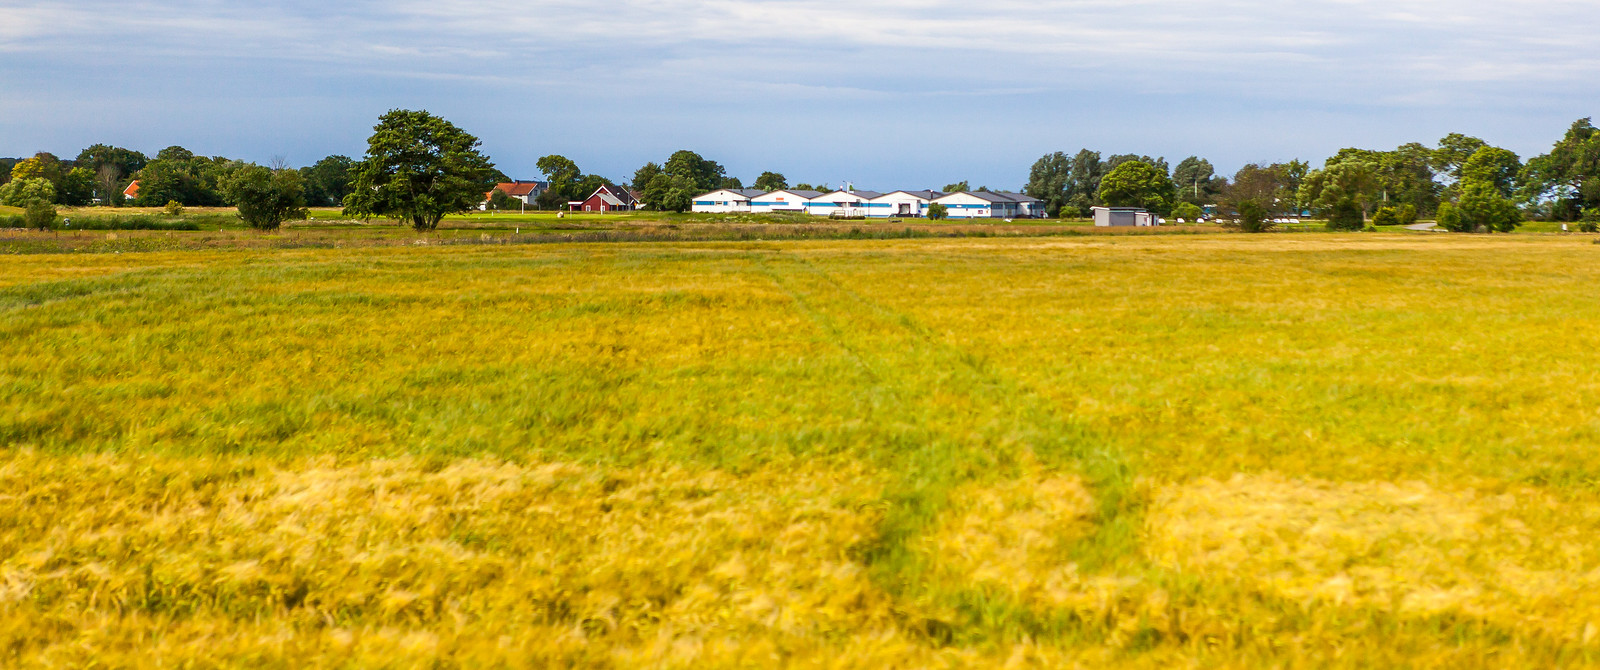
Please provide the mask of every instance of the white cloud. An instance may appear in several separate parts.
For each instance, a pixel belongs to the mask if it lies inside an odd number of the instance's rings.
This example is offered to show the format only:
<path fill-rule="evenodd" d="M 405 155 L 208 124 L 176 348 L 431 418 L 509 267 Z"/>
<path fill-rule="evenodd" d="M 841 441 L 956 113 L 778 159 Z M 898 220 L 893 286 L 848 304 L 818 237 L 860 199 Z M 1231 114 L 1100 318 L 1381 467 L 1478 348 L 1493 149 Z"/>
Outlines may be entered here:
<path fill-rule="evenodd" d="M 623 0 L 600 4 L 575 0 L 286 0 L 270 3 L 223 0 L 0 2 L 0 89 L 92 105 L 114 87 L 127 96 L 158 87 L 181 106 L 186 96 L 226 96 L 284 89 L 365 110 L 403 104 L 457 104 L 485 118 L 501 109 L 507 126 L 592 127 L 603 123 L 618 144 L 751 134 L 782 119 L 790 123 L 899 129 L 915 121 L 917 133 L 957 124 L 1002 133 L 1021 128 L 1086 144 L 1142 133 L 1189 133 L 1194 128 L 1240 128 L 1257 134 L 1301 132 L 1296 125 L 1348 112 L 1371 122 L 1327 130 L 1331 134 L 1391 128 L 1383 142 L 1449 110 L 1470 109 L 1525 116 L 1553 109 L 1570 118 L 1594 113 L 1600 57 L 1593 44 L 1600 20 L 1591 0 L 1326 0 L 1305 3 L 1261 0 L 992 0 L 981 4 L 948 0 Z M 650 118 L 651 128 L 617 131 L 635 118 Z M 1160 117 L 1162 105 L 1183 109 Z"/>

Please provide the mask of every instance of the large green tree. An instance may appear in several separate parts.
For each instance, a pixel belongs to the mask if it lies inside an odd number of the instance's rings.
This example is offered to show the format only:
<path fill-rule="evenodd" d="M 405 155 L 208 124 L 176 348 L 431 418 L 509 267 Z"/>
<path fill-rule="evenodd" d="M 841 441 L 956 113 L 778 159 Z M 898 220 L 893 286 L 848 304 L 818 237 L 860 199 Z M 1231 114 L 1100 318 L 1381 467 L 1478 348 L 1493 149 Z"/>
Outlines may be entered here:
<path fill-rule="evenodd" d="M 1281 164 L 1270 165 L 1248 164 L 1237 171 L 1232 180 L 1223 190 L 1220 199 L 1227 216 L 1222 219 L 1226 224 L 1247 232 L 1266 232 L 1274 227 L 1273 216 L 1292 210 L 1296 207 L 1294 196 L 1298 180 L 1297 171 L 1299 163 Z"/>
<path fill-rule="evenodd" d="M 90 169 L 94 174 L 98 200 L 104 205 L 113 206 L 121 204 L 123 191 L 127 183 L 129 176 L 139 171 L 147 164 L 149 159 L 142 153 L 134 150 L 103 144 L 95 144 L 81 151 L 75 160 L 75 166 Z"/>
<path fill-rule="evenodd" d="M 788 188 L 787 178 L 783 174 L 770 171 L 765 171 L 755 180 L 753 187 L 758 190 L 767 191 L 773 191 L 784 190 Z"/>
<path fill-rule="evenodd" d="M 260 230 L 277 230 L 284 221 L 303 219 L 307 216 L 304 196 L 303 179 L 299 171 L 288 169 L 273 170 L 259 165 L 249 165 L 233 172 L 224 183 L 223 188 L 227 197 L 238 209 L 240 217 L 251 227 Z"/>
<path fill-rule="evenodd" d="M 1099 203 L 1100 182 L 1105 173 L 1100 152 L 1083 149 L 1072 157 L 1067 197 L 1068 207 L 1078 216 L 1087 216 L 1091 208 Z"/>
<path fill-rule="evenodd" d="M 1460 181 L 1462 177 L 1462 169 L 1474 153 L 1488 145 L 1481 139 L 1457 133 L 1451 133 L 1439 141 L 1437 149 L 1432 152 L 1432 166 L 1437 172 L 1453 181 Z"/>
<path fill-rule="evenodd" d="M 1039 158 L 1031 168 L 1028 182 L 1023 190 L 1026 195 L 1036 198 L 1044 203 L 1046 212 L 1050 216 L 1058 216 L 1063 208 L 1067 205 L 1071 183 L 1072 159 L 1062 152 L 1055 152 Z"/>
<path fill-rule="evenodd" d="M 300 173 L 304 186 L 306 205 L 321 207 L 338 206 L 350 192 L 351 172 L 355 162 L 351 158 L 341 155 L 331 155 L 320 160 L 312 166 L 301 168 Z"/>
<path fill-rule="evenodd" d="M 656 175 L 641 193 L 641 202 L 652 210 L 661 211 L 686 212 L 692 206 L 694 197 L 704 191 L 687 176 L 662 173 Z"/>
<path fill-rule="evenodd" d="M 55 156 L 47 152 L 40 152 L 29 158 L 19 162 L 12 167 L 11 176 L 12 180 L 39 179 L 45 179 L 51 182 L 53 186 L 58 186 L 65 172 L 60 160 Z"/>
<path fill-rule="evenodd" d="M 50 181 L 41 177 L 14 179 L 0 187 L 0 205 L 14 207 L 27 207 L 34 202 L 55 203 L 57 196 L 56 189 Z"/>
<path fill-rule="evenodd" d="M 724 168 L 719 163 L 709 160 L 694 152 L 686 150 L 680 150 L 671 155 L 663 167 L 663 173 L 672 177 L 683 177 L 694 185 L 694 189 L 702 193 L 720 188 L 733 187 L 728 183 Z"/>
<path fill-rule="evenodd" d="M 1600 131 L 1595 128 L 1590 117 L 1574 121 L 1562 139 L 1554 145 L 1549 153 L 1531 159 L 1523 171 L 1523 197 L 1528 200 L 1553 199 L 1564 219 L 1600 216 Z"/>
<path fill-rule="evenodd" d="M 477 206 L 494 183 L 497 173 L 492 162 L 479 151 L 480 140 L 448 121 L 425 111 L 392 110 L 381 117 L 368 141 L 368 149 L 364 159 L 352 166 L 351 192 L 343 199 L 346 215 L 365 217 L 380 216 L 410 223 L 419 232 L 434 230 L 444 215 L 469 211 Z"/>
<path fill-rule="evenodd" d="M 143 168 L 149 160 L 145 155 L 137 151 L 105 144 L 95 144 L 81 151 L 74 161 L 75 167 L 84 167 L 97 172 L 101 167 L 109 165 L 114 166 L 124 175 L 132 174 Z"/>
<path fill-rule="evenodd" d="M 1330 164 L 1323 169 L 1309 172 L 1301 183 L 1298 199 L 1301 203 L 1325 214 L 1337 210 L 1345 213 L 1350 205 L 1358 208 L 1363 216 L 1382 197 L 1377 165 L 1355 157 L 1348 157 L 1341 161 Z"/>
<path fill-rule="evenodd" d="M 1134 160 L 1120 163 L 1101 179 L 1099 194 L 1101 201 L 1110 206 L 1141 207 L 1162 215 L 1169 214 L 1176 199 L 1176 189 L 1165 170 L 1140 160 Z"/>
<path fill-rule="evenodd" d="M 581 170 L 575 162 L 563 155 L 547 155 L 537 160 L 536 166 L 546 177 L 551 187 L 537 198 L 538 205 L 544 209 L 562 209 L 570 202 L 588 195 L 585 190 L 584 176 Z"/>
<path fill-rule="evenodd" d="M 642 192 L 650 183 L 653 178 L 662 173 L 662 166 L 654 162 L 649 162 L 635 171 L 631 184 L 633 190 Z"/>
<path fill-rule="evenodd" d="M 1136 161 L 1145 163 L 1170 177 L 1170 167 L 1164 158 L 1160 157 L 1155 158 L 1134 154 L 1115 154 L 1106 158 L 1101 169 L 1102 176 L 1107 175 L 1118 166 L 1123 163 Z"/>
<path fill-rule="evenodd" d="M 1436 175 L 1433 165 L 1435 151 L 1418 143 L 1409 143 L 1388 151 L 1349 148 L 1343 149 L 1326 161 L 1325 168 L 1348 161 L 1370 165 L 1374 182 L 1371 202 L 1362 201 L 1363 208 L 1368 211 L 1382 204 L 1398 205 L 1409 204 L 1421 211 L 1432 212 L 1440 201 L 1441 188 L 1435 179 Z"/>
<path fill-rule="evenodd" d="M 1523 217 L 1516 204 L 1502 194 L 1494 184 L 1487 181 L 1469 179 L 1463 183 L 1458 203 L 1441 205 L 1437 220 L 1440 226 L 1453 232 L 1510 232 L 1522 223 Z"/>
<path fill-rule="evenodd" d="M 1509 198 L 1517 188 L 1523 166 L 1517 154 L 1499 147 L 1485 146 L 1474 153 L 1461 168 L 1462 182 L 1480 182 L 1490 184 L 1504 197 Z"/>
<path fill-rule="evenodd" d="M 87 168 L 81 167 L 75 167 L 65 173 L 58 183 L 58 203 L 65 205 L 79 207 L 88 205 L 94 200 L 95 188 L 95 174 Z"/>
<path fill-rule="evenodd" d="M 1216 175 L 1212 164 L 1207 160 L 1195 156 L 1191 156 L 1181 161 L 1174 167 L 1171 178 L 1177 187 L 1179 200 L 1197 205 L 1204 205 L 1216 203 L 1227 185 L 1227 180 Z"/>
<path fill-rule="evenodd" d="M 150 162 L 136 174 L 139 184 L 138 195 L 134 203 L 143 206 L 161 206 L 171 201 L 190 206 L 197 206 L 209 199 L 208 191 L 191 159 L 158 159 Z"/>
<path fill-rule="evenodd" d="M 148 162 L 134 177 L 141 183 L 136 203 L 145 206 L 162 206 L 173 200 L 184 206 L 220 206 L 227 203 L 222 191 L 222 182 L 234 171 L 242 167 L 245 163 L 219 156 L 213 157 L 199 156 L 180 146 L 171 146 L 158 153 L 157 158 Z"/>

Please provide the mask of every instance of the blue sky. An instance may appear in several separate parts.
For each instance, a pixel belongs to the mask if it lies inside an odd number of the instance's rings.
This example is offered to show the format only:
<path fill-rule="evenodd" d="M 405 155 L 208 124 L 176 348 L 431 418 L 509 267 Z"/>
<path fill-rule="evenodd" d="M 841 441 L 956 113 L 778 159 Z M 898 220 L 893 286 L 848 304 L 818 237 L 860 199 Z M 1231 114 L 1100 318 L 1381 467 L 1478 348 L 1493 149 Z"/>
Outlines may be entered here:
<path fill-rule="evenodd" d="M 947 2 L 943 0 L 559 1 L 429 0 L 249 3 L 226 0 L 28 2 L 0 0 L 0 156 L 47 150 L 68 157 L 99 141 L 154 152 L 170 144 L 264 163 L 278 155 L 299 166 L 336 152 L 359 157 L 376 116 L 391 108 L 428 108 L 477 135 L 499 167 L 515 178 L 537 178 L 537 157 L 560 152 L 589 172 L 626 180 L 639 165 L 687 147 L 722 163 L 748 183 L 763 170 L 781 171 L 793 182 L 853 182 L 864 188 L 925 188 L 965 179 L 995 187 L 1019 187 L 1040 154 L 1086 147 L 1109 153 L 1207 157 L 1226 173 L 1247 162 L 1323 158 L 1345 145 L 1387 149 L 1409 140 L 1431 144 L 1450 131 L 1476 135 L 1526 156 L 1544 153 L 1574 119 L 1600 113 L 1600 17 L 1592 0 L 1349 0 L 1322 2 L 1176 1 Z"/>

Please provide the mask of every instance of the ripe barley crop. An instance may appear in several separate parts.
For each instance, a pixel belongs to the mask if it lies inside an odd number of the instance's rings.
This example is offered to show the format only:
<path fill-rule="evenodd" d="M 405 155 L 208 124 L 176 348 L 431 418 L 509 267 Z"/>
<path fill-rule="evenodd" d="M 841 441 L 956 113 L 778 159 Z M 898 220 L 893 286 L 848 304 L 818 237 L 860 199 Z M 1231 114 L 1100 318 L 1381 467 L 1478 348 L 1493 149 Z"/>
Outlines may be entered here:
<path fill-rule="evenodd" d="M 1568 237 L 1233 236 L 500 246 L 41 254 L 0 261 L 0 667 L 687 667 L 1567 667 L 1600 665 L 1600 377 L 1597 247 Z"/>

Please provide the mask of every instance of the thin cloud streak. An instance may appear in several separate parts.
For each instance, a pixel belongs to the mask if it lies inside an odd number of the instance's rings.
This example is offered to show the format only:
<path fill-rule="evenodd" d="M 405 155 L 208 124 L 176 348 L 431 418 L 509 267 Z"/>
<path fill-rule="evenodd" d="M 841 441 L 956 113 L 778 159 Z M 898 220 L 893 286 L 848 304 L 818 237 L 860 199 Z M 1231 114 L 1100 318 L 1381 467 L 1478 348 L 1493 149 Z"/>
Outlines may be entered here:
<path fill-rule="evenodd" d="M 1226 165 L 1231 151 L 1252 160 L 1268 152 L 1302 152 L 1297 121 L 1331 124 L 1311 131 L 1333 145 L 1386 140 L 1417 124 L 1480 123 L 1493 112 L 1510 130 L 1590 114 L 1600 101 L 1592 86 L 1600 71 L 1592 40 L 1600 21 L 1590 2 L 1559 0 L 1507 3 L 1482 0 L 1336 0 L 1312 3 L 1071 0 L 1054 2 L 914 0 L 839 2 L 816 0 L 618 0 L 598 12 L 592 3 L 571 1 L 443 0 L 248 3 L 224 0 L 92 1 L 0 6 L 0 87 L 78 106 L 130 105 L 139 118 L 111 117 L 88 129 L 1 108 L 0 124 L 29 136 L 0 141 L 98 141 L 137 121 L 141 136 L 165 128 L 176 142 L 197 129 L 189 108 L 224 108 L 243 91 L 269 102 L 275 90 L 322 100 L 324 105 L 244 108 L 203 133 L 226 137 L 226 124 L 249 121 L 259 131 L 299 132 L 304 154 L 339 133 L 365 133 L 329 124 L 400 105 L 461 109 L 485 137 L 504 137 L 522 152 L 583 151 L 613 172 L 649 158 L 640 147 L 703 142 L 743 153 L 724 162 L 790 162 L 811 170 L 831 159 L 826 148 L 762 148 L 758 141 L 780 121 L 806 128 L 847 126 L 859 130 L 858 147 L 894 156 L 906 142 L 908 124 L 927 134 L 945 129 L 1000 138 L 1018 153 L 1063 149 L 1169 136 L 1177 127 L 1260 129 L 1246 137 L 1204 136 L 1171 151 L 1196 151 Z M 901 156 L 869 169 L 912 171 L 919 159 Z"/>

